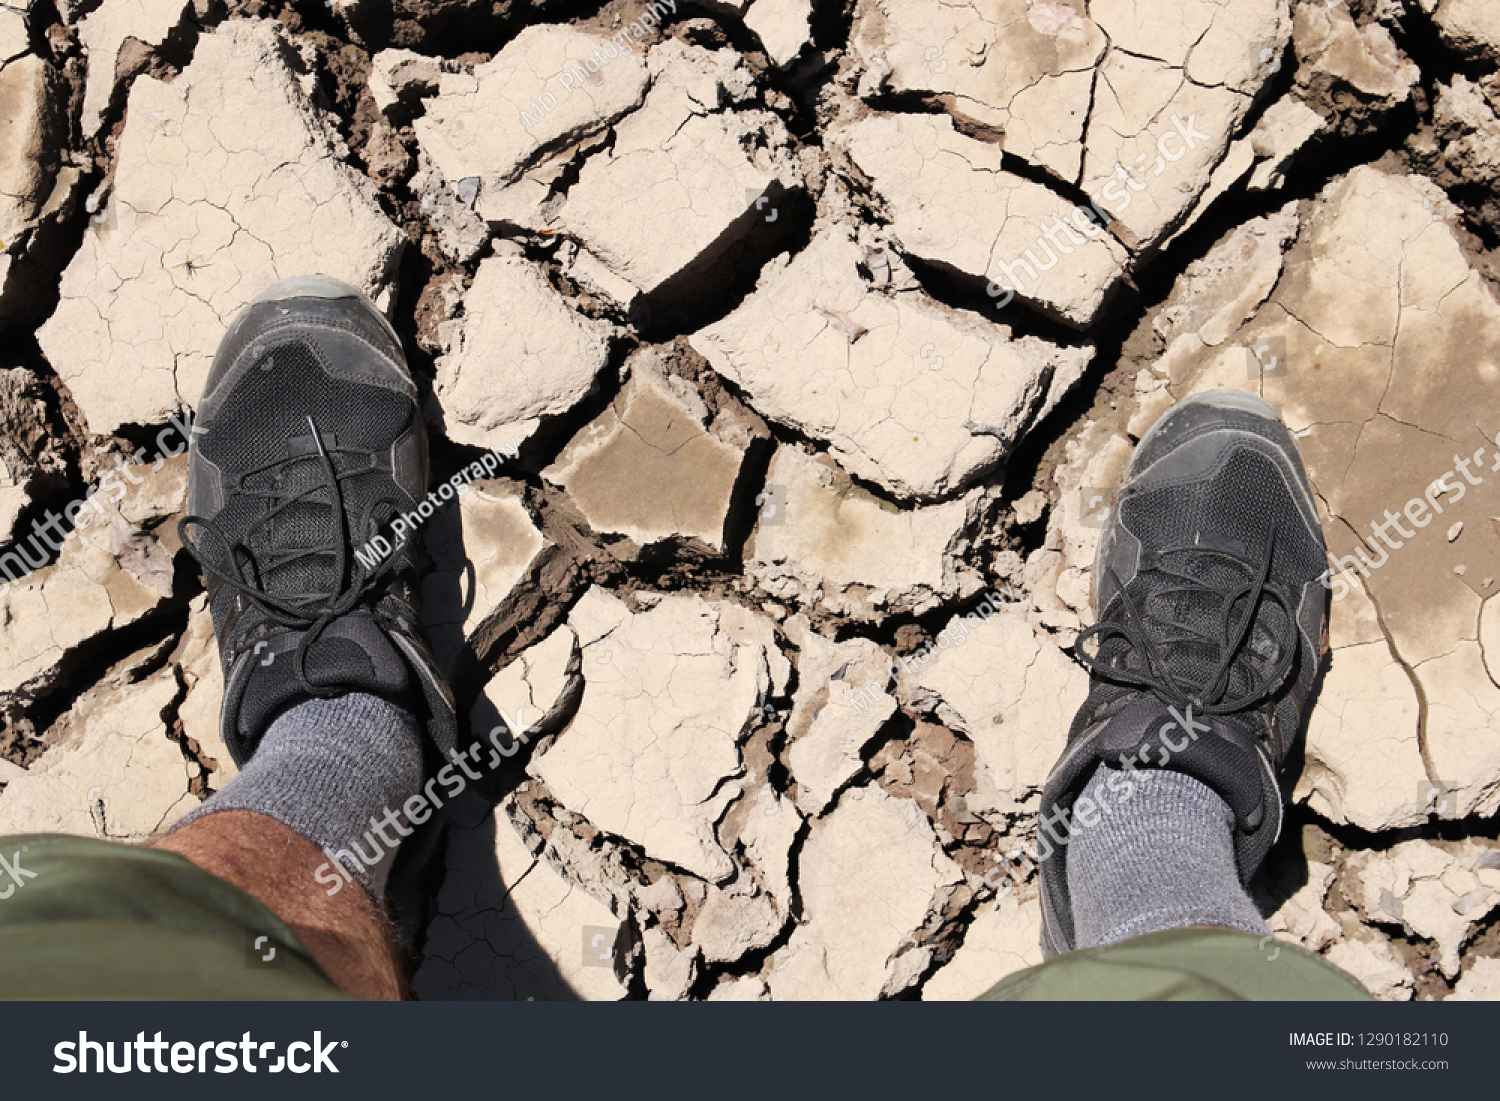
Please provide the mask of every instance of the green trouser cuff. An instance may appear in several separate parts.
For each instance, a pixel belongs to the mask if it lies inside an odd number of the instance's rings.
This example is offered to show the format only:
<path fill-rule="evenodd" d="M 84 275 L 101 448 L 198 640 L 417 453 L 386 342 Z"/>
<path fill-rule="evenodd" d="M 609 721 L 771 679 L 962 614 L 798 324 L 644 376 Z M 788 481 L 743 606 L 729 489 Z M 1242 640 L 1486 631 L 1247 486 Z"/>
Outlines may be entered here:
<path fill-rule="evenodd" d="M 1071 952 L 1005 978 L 976 1000 L 1112 1000 L 1321 1001 L 1374 1000 L 1356 980 L 1307 950 L 1287 942 L 1234 930 L 1214 928 L 1187 928 L 1149 934 L 1104 947 Z"/>
<path fill-rule="evenodd" d="M 254 897 L 173 853 L 112 842 L 48 834 L 0 837 L 0 994 L 0 999 L 340 999 L 346 997 L 322 971 L 290 928 Z"/>

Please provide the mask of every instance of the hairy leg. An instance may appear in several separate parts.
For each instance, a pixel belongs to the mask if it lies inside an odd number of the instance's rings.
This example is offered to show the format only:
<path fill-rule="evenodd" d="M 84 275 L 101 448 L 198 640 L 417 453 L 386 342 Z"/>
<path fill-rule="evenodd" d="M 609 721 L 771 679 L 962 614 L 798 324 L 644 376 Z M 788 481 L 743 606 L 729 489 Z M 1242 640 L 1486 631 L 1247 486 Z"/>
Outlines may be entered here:
<path fill-rule="evenodd" d="M 314 879 L 314 870 L 327 859 L 314 844 L 277 819 L 244 810 L 228 810 L 201 818 L 152 843 L 155 848 L 181 855 L 202 869 L 252 894 L 291 928 L 331 979 L 347 992 L 366 999 L 400 1000 L 405 994 L 405 983 L 387 920 L 363 889 L 352 886 L 331 896 Z"/>

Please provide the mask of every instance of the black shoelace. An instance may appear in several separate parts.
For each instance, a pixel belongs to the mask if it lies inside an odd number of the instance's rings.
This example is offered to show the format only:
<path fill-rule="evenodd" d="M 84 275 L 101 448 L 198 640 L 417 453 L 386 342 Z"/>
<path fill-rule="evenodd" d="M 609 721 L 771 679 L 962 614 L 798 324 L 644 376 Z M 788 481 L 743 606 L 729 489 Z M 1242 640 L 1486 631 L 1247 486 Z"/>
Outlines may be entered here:
<path fill-rule="evenodd" d="M 236 492 L 266 501 L 270 507 L 246 532 L 244 540 L 232 541 L 208 518 L 190 515 L 178 521 L 180 539 L 206 574 L 231 587 L 278 625 L 305 632 L 293 656 L 293 672 L 301 688 L 312 695 L 326 698 L 339 693 L 339 687 L 312 682 L 306 672 L 306 656 L 311 645 L 332 622 L 355 609 L 381 580 L 396 567 L 399 556 L 393 553 L 371 571 L 356 560 L 345 582 L 351 556 L 340 480 L 366 471 L 354 470 L 341 475 L 310 414 L 308 420 L 324 477 L 320 482 L 294 493 L 246 488 L 248 478 L 273 472 L 290 464 L 310 462 L 312 456 L 293 456 L 277 459 L 237 476 Z M 328 491 L 333 520 L 328 527 L 329 539 L 320 544 L 254 554 L 248 545 L 251 535 L 293 505 Z M 267 593 L 256 577 L 246 576 L 242 557 L 251 559 L 260 578 L 278 568 L 303 558 L 333 556 L 334 591 Z M 225 547 L 232 574 L 220 570 L 206 553 L 188 538 L 189 526 L 201 528 Z M 399 507 L 398 502 L 384 498 L 373 502 L 362 518 L 358 530 L 369 532 L 374 511 L 384 503 Z M 333 453 L 365 454 L 335 446 Z"/>
<path fill-rule="evenodd" d="M 1207 633 L 1187 623 L 1165 616 L 1153 616 L 1151 626 L 1113 569 L 1108 571 L 1120 594 L 1124 618 L 1098 622 L 1080 633 L 1074 652 L 1100 680 L 1150 691 L 1165 703 L 1182 709 L 1190 706 L 1200 714 L 1219 715 L 1246 710 L 1276 692 L 1284 682 L 1297 654 L 1296 639 L 1276 639 L 1281 656 L 1268 668 L 1250 656 L 1244 669 L 1247 686 L 1230 696 L 1231 671 L 1251 634 L 1263 597 L 1280 604 L 1295 632 L 1295 617 L 1290 599 L 1280 586 L 1267 580 L 1275 541 L 1276 524 L 1272 523 L 1259 564 L 1225 551 L 1193 545 L 1170 547 L 1158 554 L 1159 562 L 1175 554 L 1213 555 L 1235 563 L 1255 580 L 1235 588 L 1214 587 L 1192 576 L 1160 565 L 1142 572 L 1157 572 L 1172 582 L 1151 591 L 1152 599 L 1179 594 L 1210 594 L 1223 600 L 1217 629 Z M 1166 648 L 1182 644 L 1205 645 L 1218 648 L 1219 662 L 1201 684 L 1186 682 L 1169 668 L 1162 654 Z M 1120 637 L 1129 645 L 1104 658 L 1104 642 L 1111 637 Z M 1123 660 L 1130 652 L 1140 656 L 1139 668 L 1126 667 Z M 1098 638 L 1098 652 L 1086 654 L 1083 643 Z M 1242 607 L 1244 612 L 1236 621 L 1236 609 Z"/>

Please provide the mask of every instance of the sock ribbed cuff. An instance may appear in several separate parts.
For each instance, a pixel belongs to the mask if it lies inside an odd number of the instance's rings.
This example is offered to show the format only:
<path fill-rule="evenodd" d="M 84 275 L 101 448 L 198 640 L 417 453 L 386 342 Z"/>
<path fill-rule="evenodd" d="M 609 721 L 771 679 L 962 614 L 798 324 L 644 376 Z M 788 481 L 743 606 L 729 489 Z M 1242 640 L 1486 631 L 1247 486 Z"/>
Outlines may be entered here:
<path fill-rule="evenodd" d="M 1226 927 L 1266 935 L 1269 928 L 1240 882 L 1234 848 L 1232 810 L 1212 789 L 1188 775 L 1169 771 L 1135 770 L 1128 797 L 1107 789 L 1110 771 L 1102 766 L 1081 793 L 1101 808 L 1097 824 L 1085 828 L 1074 818 L 1066 866 L 1077 948 L 1096 947 L 1163 930 L 1201 925 Z"/>
<path fill-rule="evenodd" d="M 176 829 L 219 811 L 246 810 L 277 819 L 317 845 L 379 900 L 401 839 L 412 831 L 399 823 L 402 804 L 421 789 L 423 735 L 413 714 L 372 694 L 350 693 L 330 699 L 313 699 L 289 708 L 270 725 L 243 772 L 178 823 Z M 319 876 L 320 881 L 330 874 L 338 882 L 337 869 Z"/>

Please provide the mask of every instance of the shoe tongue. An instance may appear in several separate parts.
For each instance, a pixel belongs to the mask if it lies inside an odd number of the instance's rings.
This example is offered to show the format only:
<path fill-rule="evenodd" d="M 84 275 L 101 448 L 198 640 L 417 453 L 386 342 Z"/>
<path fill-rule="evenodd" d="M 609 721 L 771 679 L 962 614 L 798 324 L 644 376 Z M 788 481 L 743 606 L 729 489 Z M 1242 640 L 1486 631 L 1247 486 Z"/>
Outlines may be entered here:
<path fill-rule="evenodd" d="M 277 495 L 283 502 L 271 519 L 251 530 L 247 543 L 262 565 L 262 582 L 268 592 L 286 594 L 336 593 L 343 580 L 334 573 L 337 545 L 330 537 L 330 525 L 339 523 L 325 465 L 318 453 L 311 434 L 287 441 L 288 460 L 247 479 L 246 489 Z M 330 434 L 323 434 L 324 447 L 332 447 L 336 439 Z M 336 468 L 343 470 L 344 456 L 334 456 Z M 273 565 L 265 564 L 290 553 L 296 555 Z M 295 553 L 316 547 L 316 553 Z"/>
<path fill-rule="evenodd" d="M 1249 831 L 1258 827 L 1265 816 L 1263 777 L 1264 769 L 1246 724 L 1239 718 L 1199 715 L 1190 708 L 1176 710 L 1150 694 L 1134 701 L 1108 721 L 1094 742 L 1099 758 L 1113 767 L 1125 767 L 1125 759 L 1132 758 L 1137 769 L 1166 769 L 1189 775 L 1210 787 L 1231 807 L 1241 825 Z"/>
<path fill-rule="evenodd" d="M 1244 590 L 1256 580 L 1249 564 L 1227 559 L 1222 555 L 1185 550 L 1172 555 L 1172 573 L 1161 570 L 1162 563 L 1155 555 L 1143 568 L 1131 590 L 1137 609 L 1147 618 L 1149 635 L 1158 640 L 1157 655 L 1176 680 L 1205 692 L 1222 659 L 1226 627 L 1231 634 L 1251 611 L 1248 593 L 1236 602 L 1226 621 L 1226 595 Z M 1257 606 L 1255 623 L 1230 668 L 1224 696 L 1232 698 L 1252 692 L 1257 674 L 1263 676 L 1274 664 L 1287 637 L 1294 637 L 1295 626 L 1283 607 L 1264 595 Z M 1117 635 L 1100 648 L 1101 658 L 1131 649 L 1130 642 Z M 1207 547 L 1224 541 L 1202 533 L 1198 538 Z M 1193 576 L 1196 585 L 1184 586 L 1181 575 Z M 1139 653 L 1133 655 L 1132 664 L 1141 667 L 1145 661 Z M 1209 642 L 1184 637 L 1189 631 Z"/>
<path fill-rule="evenodd" d="M 409 666 L 377 623 L 367 615 L 352 614 L 333 621 L 306 651 L 305 678 L 316 686 L 336 686 L 341 692 L 367 692 L 398 702 L 412 693 L 413 681 Z M 306 632 L 286 632 L 266 642 L 247 658 L 248 668 L 240 686 L 235 731 L 247 758 L 266 729 L 283 709 L 314 697 L 302 688 L 295 673 L 295 652 Z M 229 746 L 238 764 L 242 763 L 234 745 Z"/>

